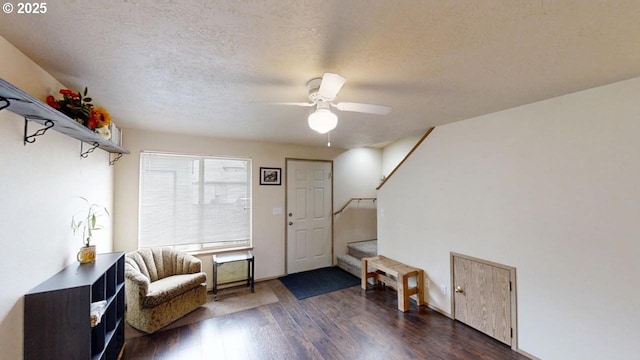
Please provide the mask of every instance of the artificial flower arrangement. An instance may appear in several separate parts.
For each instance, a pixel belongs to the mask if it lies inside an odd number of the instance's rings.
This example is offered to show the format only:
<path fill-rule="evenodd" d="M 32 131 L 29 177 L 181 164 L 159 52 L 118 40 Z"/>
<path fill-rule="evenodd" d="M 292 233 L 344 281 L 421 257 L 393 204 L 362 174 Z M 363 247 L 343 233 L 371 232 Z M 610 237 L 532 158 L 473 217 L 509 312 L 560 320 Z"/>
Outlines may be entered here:
<path fill-rule="evenodd" d="M 75 92 L 68 89 L 62 89 L 58 92 L 64 97 L 60 100 L 56 100 L 52 95 L 47 96 L 46 101 L 48 105 L 54 108 L 107 139 L 111 139 L 111 133 L 109 127 L 111 123 L 110 115 L 107 110 L 101 107 L 96 107 L 91 103 L 93 98 L 87 97 L 88 89 L 86 86 L 83 93 Z"/>

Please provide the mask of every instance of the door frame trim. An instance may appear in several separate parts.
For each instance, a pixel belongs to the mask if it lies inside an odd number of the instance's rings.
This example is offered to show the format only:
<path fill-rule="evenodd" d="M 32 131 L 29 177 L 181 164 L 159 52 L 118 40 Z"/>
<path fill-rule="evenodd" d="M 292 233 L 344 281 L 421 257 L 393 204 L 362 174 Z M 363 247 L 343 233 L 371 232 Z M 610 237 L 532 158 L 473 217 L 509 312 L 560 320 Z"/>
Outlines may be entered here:
<path fill-rule="evenodd" d="M 289 169 L 288 166 L 290 161 L 322 162 L 329 163 L 330 167 L 331 185 L 331 198 L 330 202 L 331 212 L 330 216 L 331 218 L 331 231 L 330 235 L 331 251 L 331 264 L 334 265 L 333 261 L 334 247 L 334 216 L 333 218 L 334 204 L 333 202 L 334 198 L 334 177 L 333 170 L 334 172 L 333 160 L 295 158 L 285 157 L 285 169 L 284 176 L 281 176 L 285 184 L 284 190 L 285 196 L 285 211 L 284 222 L 283 222 L 285 238 L 284 249 L 284 265 L 285 275 L 289 275 L 288 262 L 288 225 L 287 227 L 289 209 L 288 208 L 288 173 Z"/>
<path fill-rule="evenodd" d="M 518 346 L 517 308 L 517 287 L 516 268 L 487 260 L 453 252 L 450 252 L 450 277 L 451 281 L 450 285 L 451 293 L 450 299 L 451 301 L 451 317 L 454 321 L 456 320 L 455 313 L 455 297 L 453 292 L 455 287 L 454 257 L 470 260 L 509 271 L 511 283 L 510 301 L 511 311 L 511 324 L 512 334 L 511 349 L 519 353 Z"/>

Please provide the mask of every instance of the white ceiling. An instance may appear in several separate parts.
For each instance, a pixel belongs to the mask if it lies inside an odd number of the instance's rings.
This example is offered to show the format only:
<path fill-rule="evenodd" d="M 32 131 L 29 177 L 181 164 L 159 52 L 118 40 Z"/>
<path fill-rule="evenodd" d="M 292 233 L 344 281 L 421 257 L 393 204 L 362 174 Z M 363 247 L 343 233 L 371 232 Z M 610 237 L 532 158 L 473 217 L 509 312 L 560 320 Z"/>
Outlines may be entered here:
<path fill-rule="evenodd" d="M 327 138 L 309 129 L 305 121 L 311 108 L 267 105 L 266 102 L 306 102 L 305 82 L 326 72 L 336 72 L 348 80 L 336 100 L 391 105 L 392 113 L 385 116 L 338 112 L 340 123 L 331 134 L 333 146 L 347 148 L 379 144 L 435 126 L 605 84 L 640 76 L 640 1 L 545 0 L 443 1 L 285 0 L 261 1 L 143 0 L 111 1 L 58 0 L 47 2 L 47 14 L 0 14 L 0 34 L 63 83 L 77 90 L 87 86 L 95 104 L 106 107 L 120 126 L 223 137 L 323 146 Z"/>

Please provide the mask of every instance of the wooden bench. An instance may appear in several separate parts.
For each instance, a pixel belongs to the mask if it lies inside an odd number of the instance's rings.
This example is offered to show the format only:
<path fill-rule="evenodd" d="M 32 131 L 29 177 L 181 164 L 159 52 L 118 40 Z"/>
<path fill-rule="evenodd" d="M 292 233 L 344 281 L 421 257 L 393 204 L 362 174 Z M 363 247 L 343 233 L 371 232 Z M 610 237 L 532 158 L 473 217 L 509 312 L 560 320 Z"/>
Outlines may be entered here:
<path fill-rule="evenodd" d="M 362 266 L 361 285 L 362 289 L 367 290 L 368 279 L 374 279 L 374 285 L 378 285 L 382 283 L 393 288 L 397 291 L 398 301 L 398 310 L 405 312 L 409 310 L 409 297 L 417 293 L 417 302 L 418 306 L 425 305 L 424 298 L 424 281 L 423 277 L 424 273 L 422 269 L 409 266 L 383 256 L 379 255 L 374 257 L 362 258 Z M 410 277 L 416 277 L 416 286 L 410 287 L 408 283 Z"/>

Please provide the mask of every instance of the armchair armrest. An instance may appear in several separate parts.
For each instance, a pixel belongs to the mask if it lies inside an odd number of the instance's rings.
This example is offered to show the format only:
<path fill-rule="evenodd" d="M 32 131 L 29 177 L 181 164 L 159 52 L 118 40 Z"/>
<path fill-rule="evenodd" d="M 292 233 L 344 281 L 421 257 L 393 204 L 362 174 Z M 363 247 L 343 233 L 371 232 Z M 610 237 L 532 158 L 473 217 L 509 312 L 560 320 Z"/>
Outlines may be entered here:
<path fill-rule="evenodd" d="M 185 257 L 185 262 L 188 269 L 188 273 L 195 274 L 193 273 L 198 273 L 202 271 L 202 264 L 201 260 L 192 255 L 187 255 L 187 257 Z"/>
<path fill-rule="evenodd" d="M 140 272 L 136 270 L 131 267 L 127 267 L 125 274 L 125 279 L 129 281 L 131 285 L 138 288 L 140 294 L 144 296 L 148 293 L 150 282 L 149 278 L 144 275 Z"/>
<path fill-rule="evenodd" d="M 178 267 L 176 272 L 183 274 L 193 274 L 198 273 L 202 271 L 202 264 L 201 260 L 194 256 L 186 253 L 179 253 L 178 256 L 177 263 Z"/>

